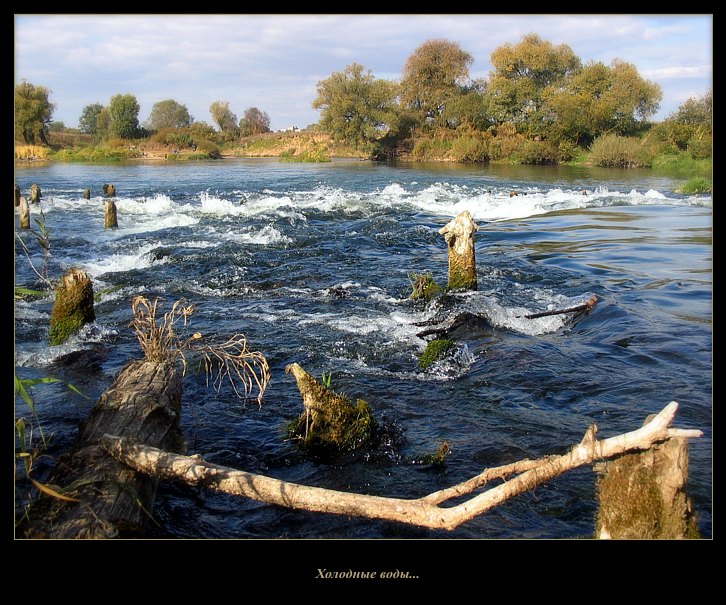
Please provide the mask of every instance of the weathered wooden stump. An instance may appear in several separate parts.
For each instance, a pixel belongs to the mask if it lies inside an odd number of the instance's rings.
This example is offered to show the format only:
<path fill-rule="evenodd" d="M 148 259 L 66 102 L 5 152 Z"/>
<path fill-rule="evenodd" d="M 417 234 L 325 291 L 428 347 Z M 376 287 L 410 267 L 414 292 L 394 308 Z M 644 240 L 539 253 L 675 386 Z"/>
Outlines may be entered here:
<path fill-rule="evenodd" d="M 110 199 L 105 201 L 104 208 L 104 212 L 105 216 L 104 221 L 104 228 L 118 228 L 117 209 L 114 201 Z"/>
<path fill-rule="evenodd" d="M 87 188 L 83 190 L 82 195 L 83 199 L 90 200 L 91 194 L 90 189 Z"/>
<path fill-rule="evenodd" d="M 667 539 L 700 538 L 690 500 L 684 492 L 688 465 L 687 438 L 675 437 L 660 443 L 641 453 L 625 454 L 615 459 L 596 466 L 595 470 L 599 473 L 598 484 L 598 494 L 599 506 L 596 523 L 596 537 L 602 539 Z M 646 419 L 646 424 L 655 416 Z"/>
<path fill-rule="evenodd" d="M 448 247 L 448 289 L 464 289 L 477 290 L 477 285 L 475 253 L 473 234 L 479 229 L 468 211 L 463 211 L 445 226 L 440 229 L 439 233 L 443 235 Z"/>
<path fill-rule="evenodd" d="M 71 268 L 62 276 L 56 289 L 56 297 L 52 310 L 50 320 L 49 340 L 51 345 L 57 345 L 62 343 L 71 335 L 76 332 L 84 325 L 95 321 L 93 286 L 90 278 L 87 273 L 80 269 Z"/>
<path fill-rule="evenodd" d="M 30 203 L 39 203 L 42 197 L 42 193 L 40 187 L 36 184 L 32 184 L 30 188 Z"/>
<path fill-rule="evenodd" d="M 323 458 L 331 458 L 343 453 L 359 448 L 370 440 L 378 426 L 366 402 L 360 398 L 353 405 L 348 398 L 325 387 L 295 362 L 284 369 L 294 376 L 303 401 L 304 411 L 288 428 L 289 437 L 295 439 L 301 449 L 316 457 Z"/>
<path fill-rule="evenodd" d="M 14 190 L 14 203 L 15 207 L 18 207 L 20 203 L 21 196 L 21 192 L 19 186 L 15 183 Z"/>
<path fill-rule="evenodd" d="M 19 227 L 22 229 L 30 229 L 30 208 L 27 199 L 22 195 L 19 200 L 18 210 L 19 218 Z"/>
<path fill-rule="evenodd" d="M 29 520 L 19 529 L 25 538 L 92 539 L 135 537 L 142 531 L 152 509 L 157 480 L 147 475 L 139 473 L 108 455 L 98 442 L 104 434 L 128 437 L 135 442 L 174 452 L 183 452 L 183 442 L 179 428 L 182 388 L 180 376 L 172 364 L 166 362 L 134 361 L 123 369 L 110 388 L 102 394 L 82 428 L 74 449 L 61 457 L 47 482 L 59 488 L 65 496 L 79 500 L 70 502 L 43 495 L 30 507 Z"/>
<path fill-rule="evenodd" d="M 104 184 L 102 190 L 104 196 L 107 197 L 115 197 L 116 193 L 115 186 L 111 184 Z"/>

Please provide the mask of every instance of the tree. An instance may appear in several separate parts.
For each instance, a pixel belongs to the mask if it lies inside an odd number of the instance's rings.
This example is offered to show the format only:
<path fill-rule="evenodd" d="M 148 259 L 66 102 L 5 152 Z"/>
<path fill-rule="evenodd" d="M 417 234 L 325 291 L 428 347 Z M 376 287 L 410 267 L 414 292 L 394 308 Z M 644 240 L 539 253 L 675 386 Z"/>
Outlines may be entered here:
<path fill-rule="evenodd" d="M 154 104 L 146 124 L 150 130 L 159 130 L 163 128 L 181 128 L 189 126 L 193 120 L 188 111 L 187 107 L 172 99 L 167 99 Z"/>
<path fill-rule="evenodd" d="M 26 144 L 33 144 L 37 137 L 43 144 L 48 144 L 46 136 L 49 124 L 52 120 L 52 114 L 56 106 L 49 101 L 50 90 L 42 86 L 36 86 L 22 79 L 14 88 L 14 112 L 16 133 L 21 134 Z"/>
<path fill-rule="evenodd" d="M 657 111 L 662 94 L 659 86 L 642 78 L 633 64 L 614 59 L 609 67 L 600 62 L 587 64 L 558 88 L 551 87 L 542 95 L 550 112 L 545 119 L 550 123 L 549 131 L 555 138 L 568 139 L 580 144 L 588 144 L 602 134 L 634 135 L 647 119 Z"/>
<path fill-rule="evenodd" d="M 473 61 L 473 57 L 456 43 L 443 39 L 433 39 L 425 42 L 408 57 L 403 69 L 400 92 L 402 105 L 419 113 L 422 121 L 437 121 L 451 100 L 461 95 L 469 75 L 469 66 Z"/>
<path fill-rule="evenodd" d="M 511 122 L 519 131 L 534 134 L 541 134 L 543 97 L 546 89 L 558 86 L 567 78 L 580 70 L 581 62 L 569 46 L 563 44 L 556 46 L 534 34 L 526 34 L 517 45 L 506 44 L 495 49 L 489 58 L 495 70 L 491 71 L 487 94 L 493 115 L 497 123 Z"/>
<path fill-rule="evenodd" d="M 215 101 L 209 106 L 209 111 L 213 121 L 218 125 L 221 132 L 237 131 L 237 117 L 229 108 L 229 103 L 225 101 Z"/>
<path fill-rule="evenodd" d="M 710 88 L 702 98 L 690 98 L 680 105 L 677 111 L 668 118 L 678 123 L 692 126 L 701 127 L 710 132 L 712 129 L 712 92 Z"/>
<path fill-rule="evenodd" d="M 395 102 L 397 91 L 396 84 L 385 80 L 376 80 L 369 70 L 365 73 L 362 65 L 353 63 L 340 72 L 335 72 L 328 78 L 317 83 L 317 96 L 312 104 L 312 108 L 321 110 L 320 126 L 331 134 L 335 140 L 347 142 L 356 146 L 366 146 L 380 138 L 390 129 L 394 127 L 396 120 L 396 106 Z"/>
<path fill-rule="evenodd" d="M 110 121 L 109 124 L 109 135 L 113 137 L 126 138 L 133 138 L 137 133 L 139 129 L 138 115 L 140 108 L 135 96 L 131 94 L 122 95 L 117 93 L 110 100 L 108 108 Z"/>
<path fill-rule="evenodd" d="M 251 107 L 246 110 L 239 124 L 240 132 L 241 136 L 248 136 L 262 133 L 270 131 L 270 116 L 265 112 L 260 111 L 257 107 Z"/>
<path fill-rule="evenodd" d="M 79 121 L 79 129 L 81 133 L 87 134 L 96 135 L 98 131 L 98 118 L 104 107 L 99 103 L 94 103 L 88 105 L 83 108 Z"/>
<path fill-rule="evenodd" d="M 442 117 L 447 127 L 455 128 L 467 124 L 478 130 L 486 130 L 492 123 L 487 105 L 487 99 L 482 93 L 475 91 L 471 91 L 461 96 L 451 99 L 446 106 L 442 114 Z"/>

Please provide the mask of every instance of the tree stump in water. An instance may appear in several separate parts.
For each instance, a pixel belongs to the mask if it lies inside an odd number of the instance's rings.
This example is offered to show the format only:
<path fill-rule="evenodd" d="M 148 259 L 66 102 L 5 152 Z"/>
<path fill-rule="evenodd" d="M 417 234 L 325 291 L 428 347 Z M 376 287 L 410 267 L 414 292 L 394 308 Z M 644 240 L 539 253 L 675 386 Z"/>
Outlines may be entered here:
<path fill-rule="evenodd" d="M 599 474 L 598 485 L 598 499 L 599 503 L 595 536 L 601 539 L 666 539 L 699 538 L 691 502 L 683 490 L 687 477 L 688 458 L 686 437 L 673 437 L 641 453 L 626 454 L 595 467 Z M 645 420 L 647 425 L 652 416 Z"/>
<path fill-rule="evenodd" d="M 20 203 L 21 196 L 21 192 L 19 186 L 15 183 L 14 190 L 14 203 L 15 207 L 18 207 Z"/>
<path fill-rule="evenodd" d="M 296 439 L 301 449 L 318 458 L 329 458 L 359 448 L 371 439 L 378 426 L 366 402 L 360 398 L 354 406 L 345 396 L 336 393 L 321 384 L 296 363 L 286 366 L 285 371 L 294 376 L 303 401 L 304 411 L 289 427 L 288 433 L 291 438 Z"/>
<path fill-rule="evenodd" d="M 104 228 L 118 228 L 117 213 L 117 209 L 114 201 L 109 199 L 105 201 L 104 210 L 105 215 L 104 222 Z"/>
<path fill-rule="evenodd" d="M 443 235 L 448 247 L 448 289 L 464 289 L 477 290 L 477 284 L 475 253 L 473 235 L 478 228 L 469 212 L 464 210 L 438 232 Z"/>
<path fill-rule="evenodd" d="M 116 193 L 115 186 L 111 184 L 104 184 L 102 190 L 104 196 L 107 197 L 115 197 Z"/>
<path fill-rule="evenodd" d="M 182 452 L 183 446 L 179 425 L 182 388 L 181 379 L 173 364 L 165 362 L 134 361 L 122 370 L 110 388 L 102 394 L 82 428 L 74 449 L 61 457 L 47 483 L 59 487 L 64 496 L 80 500 L 71 502 L 43 495 L 30 507 L 29 519 L 21 529 L 24 538 L 93 539 L 133 537 L 139 534 L 148 520 L 155 495 L 157 479 L 138 473 L 113 458 L 100 446 L 99 441 L 104 434 L 124 436 L 137 442 L 173 452 Z"/>
<path fill-rule="evenodd" d="M 56 296 L 51 315 L 50 322 L 49 339 L 51 345 L 58 345 L 62 343 L 72 334 L 76 332 L 86 323 L 91 323 L 95 321 L 93 286 L 90 277 L 82 270 L 75 268 L 71 268 L 62 276 L 56 289 Z"/>
<path fill-rule="evenodd" d="M 30 188 L 30 203 L 39 203 L 42 197 L 42 193 L 40 187 L 36 184 L 32 184 Z"/>
<path fill-rule="evenodd" d="M 83 190 L 82 195 L 83 199 L 90 200 L 90 189 L 87 188 Z"/>
<path fill-rule="evenodd" d="M 19 227 L 22 229 L 30 229 L 30 208 L 27 199 L 24 197 L 20 197 L 19 202 L 18 208 L 19 220 Z"/>

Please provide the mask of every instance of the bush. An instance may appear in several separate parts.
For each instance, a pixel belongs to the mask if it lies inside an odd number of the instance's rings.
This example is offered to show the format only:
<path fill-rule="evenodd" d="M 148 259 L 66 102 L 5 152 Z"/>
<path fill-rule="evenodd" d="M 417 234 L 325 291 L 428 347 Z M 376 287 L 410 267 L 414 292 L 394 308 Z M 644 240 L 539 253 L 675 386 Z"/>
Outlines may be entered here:
<path fill-rule="evenodd" d="M 176 147 L 187 147 L 192 145 L 192 137 L 188 129 L 180 129 L 164 128 L 159 130 L 150 137 L 150 141 L 156 143 L 164 145 L 172 145 Z"/>
<path fill-rule="evenodd" d="M 211 141 L 207 140 L 200 140 L 196 142 L 196 149 L 193 155 L 204 154 L 210 159 L 218 159 L 221 157 L 221 153 L 220 149 L 216 144 Z"/>
<path fill-rule="evenodd" d="M 21 160 L 32 159 L 44 159 L 48 156 L 49 150 L 48 148 L 35 145 L 15 145 L 15 159 Z"/>
<path fill-rule="evenodd" d="M 689 139 L 687 146 L 688 151 L 694 159 L 704 159 L 712 157 L 712 138 L 710 135 L 701 137 L 695 136 Z"/>
<path fill-rule="evenodd" d="M 412 155 L 415 159 L 420 161 L 433 160 L 445 158 L 451 149 L 452 143 L 451 139 L 439 138 L 419 138 L 415 140 L 412 151 Z"/>
<path fill-rule="evenodd" d="M 560 160 L 560 154 L 558 148 L 548 141 L 543 141 L 525 140 L 516 153 L 519 163 L 524 164 L 540 165 L 547 164 L 557 164 Z"/>
<path fill-rule="evenodd" d="M 326 155 L 322 149 L 314 149 L 301 152 L 300 154 L 294 155 L 294 149 L 293 149 L 282 152 L 279 157 L 280 162 L 309 162 L 313 163 L 324 162 L 329 162 L 331 161 L 330 157 Z"/>
<path fill-rule="evenodd" d="M 448 156 L 455 161 L 469 163 L 484 163 L 489 161 L 489 152 L 487 142 L 482 136 L 473 135 L 459 137 L 453 141 Z"/>
<path fill-rule="evenodd" d="M 591 156 L 593 164 L 604 167 L 618 167 L 622 168 L 651 166 L 653 160 L 652 149 L 643 146 L 638 138 L 624 137 L 612 134 L 608 134 L 597 138 L 591 146 Z"/>

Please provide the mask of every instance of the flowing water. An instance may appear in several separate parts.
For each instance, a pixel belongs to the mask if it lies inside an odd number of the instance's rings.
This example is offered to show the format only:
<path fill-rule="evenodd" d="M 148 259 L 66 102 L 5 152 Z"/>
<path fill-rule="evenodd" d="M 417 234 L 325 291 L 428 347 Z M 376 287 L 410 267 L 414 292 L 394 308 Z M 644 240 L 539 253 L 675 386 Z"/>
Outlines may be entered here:
<path fill-rule="evenodd" d="M 129 325 L 133 295 L 172 301 L 184 297 L 195 305 L 191 328 L 206 335 L 245 334 L 251 347 L 266 354 L 273 376 L 261 406 L 206 387 L 203 373 L 188 373 L 184 379 L 182 424 L 189 451 L 214 462 L 299 483 L 384 496 L 415 498 L 470 478 L 486 467 L 567 450 L 596 422 L 600 438 L 635 429 L 672 400 L 679 401 L 676 426 L 702 429 L 705 437 L 690 441 L 689 489 L 702 535 L 711 536 L 712 474 L 712 197 L 674 195 L 676 180 L 646 171 L 556 167 L 429 165 L 393 165 L 341 160 L 326 164 L 286 164 L 273 160 L 227 160 L 184 164 L 75 165 L 55 164 L 17 167 L 16 180 L 25 195 L 32 182 L 42 186 L 45 223 L 50 228 L 51 256 L 46 260 L 32 237 L 25 237 L 34 267 L 55 277 L 72 265 L 90 273 L 97 294 L 96 323 L 62 346 L 47 346 L 51 300 L 17 301 L 15 307 L 16 373 L 21 377 L 54 376 L 79 388 L 90 401 L 56 383 L 35 388 L 37 412 L 55 456 L 73 443 L 79 423 L 125 363 L 142 355 Z M 590 467 L 574 470 L 447 533 L 386 522 L 301 512 L 172 484 L 161 484 L 153 513 L 160 525 L 153 535 L 170 537 L 291 538 L 551 538 L 592 536 L 596 510 L 594 473 Z M 286 427 L 302 410 L 299 392 L 284 367 L 295 361 L 315 376 L 332 371 L 332 387 L 354 398 L 365 398 L 387 433 L 375 447 L 325 463 L 306 459 L 285 436 Z M 426 305 L 408 300 L 411 272 L 429 272 L 440 285 L 446 283 L 447 251 L 439 229 L 462 210 L 469 210 L 480 228 L 475 237 L 479 291 L 450 295 Z M 426 371 L 416 365 L 425 345 L 415 324 L 467 312 L 487 315 L 488 323 L 455 332 L 455 350 Z M 591 313 L 526 319 L 522 315 L 580 304 L 594 293 L 600 299 Z M 119 229 L 103 229 L 102 184 L 115 184 Z M 39 285 L 25 254 L 16 245 L 15 284 L 33 288 Z M 445 440 L 452 449 L 442 469 L 413 462 Z M 81 198 L 87 186 L 93 192 L 90 202 Z"/>

